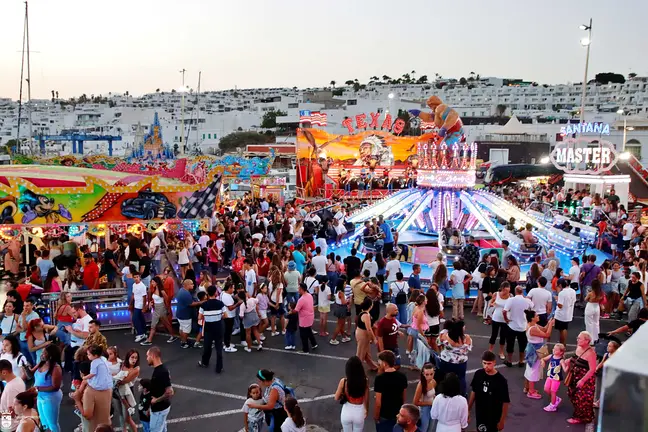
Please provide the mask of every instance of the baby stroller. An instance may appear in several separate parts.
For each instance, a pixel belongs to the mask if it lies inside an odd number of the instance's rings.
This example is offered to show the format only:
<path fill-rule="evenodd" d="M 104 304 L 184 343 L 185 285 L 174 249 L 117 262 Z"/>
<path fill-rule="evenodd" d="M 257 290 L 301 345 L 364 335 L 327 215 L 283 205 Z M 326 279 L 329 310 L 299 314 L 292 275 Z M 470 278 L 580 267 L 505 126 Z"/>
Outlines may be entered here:
<path fill-rule="evenodd" d="M 604 356 L 607 352 L 608 342 L 613 341 L 621 345 L 621 340 L 614 336 L 608 336 L 607 333 L 598 333 L 598 341 L 594 345 L 594 349 L 596 353 L 598 361 L 601 361 Z"/>

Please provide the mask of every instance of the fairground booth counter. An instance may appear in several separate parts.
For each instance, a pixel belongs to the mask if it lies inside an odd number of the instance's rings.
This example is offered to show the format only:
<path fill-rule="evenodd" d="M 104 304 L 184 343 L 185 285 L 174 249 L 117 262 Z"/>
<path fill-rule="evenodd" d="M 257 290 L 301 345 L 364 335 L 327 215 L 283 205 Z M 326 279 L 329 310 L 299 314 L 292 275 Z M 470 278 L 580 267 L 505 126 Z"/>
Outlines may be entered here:
<path fill-rule="evenodd" d="M 65 265 L 74 266 L 80 246 L 89 244 L 93 238 L 103 248 L 108 240 L 132 234 L 148 243 L 151 237 L 162 231 L 182 240 L 187 234 L 195 235 L 198 230 L 209 230 L 211 217 L 218 203 L 222 178 L 265 176 L 271 165 L 270 159 L 232 157 L 218 158 L 201 156 L 189 159 L 174 159 L 150 154 L 125 159 L 100 156 L 21 159 L 25 165 L 0 166 L 0 237 L 3 242 L 20 241 L 23 247 L 28 248 L 30 243 L 38 248 L 62 236 L 70 238 L 63 246 L 63 256 L 69 259 L 55 263 L 60 271 L 65 271 Z M 89 310 L 94 311 L 106 327 L 130 327 L 130 318 L 127 308 L 125 288 L 73 292 L 73 299 L 85 301 Z M 58 299 L 59 294 L 45 293 L 41 295 L 42 313 L 49 314 Z M 26 253 L 26 273 L 34 263 L 28 262 L 30 254 Z"/>

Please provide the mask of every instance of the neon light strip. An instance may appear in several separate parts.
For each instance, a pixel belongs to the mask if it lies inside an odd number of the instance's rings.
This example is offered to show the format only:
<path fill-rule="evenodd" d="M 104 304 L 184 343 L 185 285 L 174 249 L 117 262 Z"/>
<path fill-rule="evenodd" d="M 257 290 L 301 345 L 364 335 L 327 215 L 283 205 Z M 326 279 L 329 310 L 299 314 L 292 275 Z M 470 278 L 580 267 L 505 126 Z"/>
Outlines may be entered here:
<path fill-rule="evenodd" d="M 405 218 L 397 228 L 397 231 L 400 232 L 407 230 L 416 219 L 421 212 L 426 208 L 428 200 L 430 199 L 430 196 L 435 192 L 431 191 L 426 192 L 421 201 L 415 209 L 411 212 L 409 216 Z"/>
<path fill-rule="evenodd" d="M 473 201 L 471 196 L 463 191 L 459 193 L 459 198 L 466 207 L 470 212 L 488 232 L 492 236 L 501 243 L 502 237 L 501 233 L 497 229 L 494 224 L 489 218 L 485 217 L 482 211 L 478 209 Z"/>

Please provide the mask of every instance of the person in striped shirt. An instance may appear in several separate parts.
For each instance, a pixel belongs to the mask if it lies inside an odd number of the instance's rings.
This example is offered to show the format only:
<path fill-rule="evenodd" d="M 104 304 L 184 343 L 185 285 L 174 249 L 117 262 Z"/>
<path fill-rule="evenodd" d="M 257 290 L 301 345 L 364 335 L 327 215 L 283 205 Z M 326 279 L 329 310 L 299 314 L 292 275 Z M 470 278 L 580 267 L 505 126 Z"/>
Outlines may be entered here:
<path fill-rule="evenodd" d="M 225 311 L 225 304 L 217 298 L 217 287 L 213 285 L 207 288 L 208 300 L 201 305 L 200 316 L 204 322 L 203 327 L 203 333 L 204 341 L 202 359 L 197 363 L 201 368 L 207 368 L 212 354 L 212 343 L 215 343 L 215 347 L 217 359 L 215 372 L 221 374 L 223 367 L 223 342 L 224 326 L 223 315 Z"/>

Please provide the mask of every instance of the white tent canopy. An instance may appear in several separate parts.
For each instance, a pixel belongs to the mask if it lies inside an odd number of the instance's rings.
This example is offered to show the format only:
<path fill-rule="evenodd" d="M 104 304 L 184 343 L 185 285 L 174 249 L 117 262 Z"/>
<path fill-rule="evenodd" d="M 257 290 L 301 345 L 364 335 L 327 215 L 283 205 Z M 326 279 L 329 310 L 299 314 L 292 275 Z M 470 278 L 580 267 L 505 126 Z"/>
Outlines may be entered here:
<path fill-rule="evenodd" d="M 493 134 L 512 135 L 525 135 L 529 134 L 527 129 L 518 119 L 514 114 L 510 119 L 505 125 L 498 129 L 492 132 Z"/>

